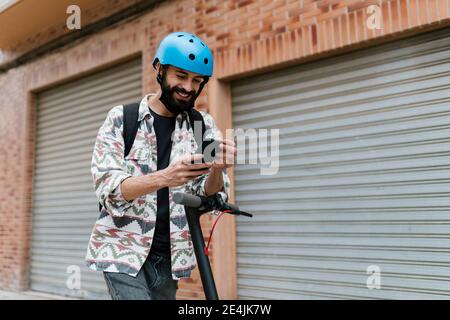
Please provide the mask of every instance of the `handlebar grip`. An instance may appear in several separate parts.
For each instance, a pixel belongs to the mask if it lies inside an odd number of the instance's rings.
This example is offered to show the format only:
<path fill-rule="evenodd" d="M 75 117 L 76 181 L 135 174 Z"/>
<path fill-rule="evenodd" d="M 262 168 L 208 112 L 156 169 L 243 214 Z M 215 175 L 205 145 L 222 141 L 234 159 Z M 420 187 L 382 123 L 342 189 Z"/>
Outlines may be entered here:
<path fill-rule="evenodd" d="M 202 201 L 200 197 L 193 195 L 180 192 L 175 192 L 173 195 L 173 200 L 175 203 L 189 207 L 196 208 L 200 207 L 202 205 Z"/>

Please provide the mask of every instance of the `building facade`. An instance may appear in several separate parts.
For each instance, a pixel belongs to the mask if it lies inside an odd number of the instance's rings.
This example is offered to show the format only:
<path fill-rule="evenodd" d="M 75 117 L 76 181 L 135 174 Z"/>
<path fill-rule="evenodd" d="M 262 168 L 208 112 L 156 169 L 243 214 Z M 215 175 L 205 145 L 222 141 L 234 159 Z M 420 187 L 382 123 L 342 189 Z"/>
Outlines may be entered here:
<path fill-rule="evenodd" d="M 450 261 L 447 256 L 450 214 L 448 161 L 450 157 L 449 131 L 450 97 L 450 0 L 226 0 L 135 1 L 127 0 L 78 1 L 82 29 L 68 30 L 67 20 L 73 13 L 66 10 L 75 1 L 41 1 L 38 15 L 35 1 L 21 0 L 0 13 L 0 106 L 1 110 L 0 233 L 0 289 L 18 291 L 33 290 L 84 298 L 104 298 L 105 288 L 99 275 L 84 269 L 83 258 L 91 229 L 98 213 L 88 171 L 95 135 L 110 107 L 139 100 L 144 94 L 158 90 L 151 62 L 159 41 L 168 33 L 179 30 L 195 33 L 211 47 L 215 58 L 215 73 L 197 102 L 197 109 L 209 111 L 223 131 L 228 128 L 279 130 L 279 170 L 273 175 L 260 174 L 267 155 L 254 164 L 239 164 L 232 172 L 232 201 L 255 215 L 252 220 L 224 216 L 215 230 L 210 259 L 221 299 L 412 298 L 449 299 Z M 198 270 L 191 279 L 180 281 L 179 299 L 204 299 Z M 209 234 L 213 217 L 202 219 L 205 235 Z M 81 287 L 71 280 L 81 271 Z"/>

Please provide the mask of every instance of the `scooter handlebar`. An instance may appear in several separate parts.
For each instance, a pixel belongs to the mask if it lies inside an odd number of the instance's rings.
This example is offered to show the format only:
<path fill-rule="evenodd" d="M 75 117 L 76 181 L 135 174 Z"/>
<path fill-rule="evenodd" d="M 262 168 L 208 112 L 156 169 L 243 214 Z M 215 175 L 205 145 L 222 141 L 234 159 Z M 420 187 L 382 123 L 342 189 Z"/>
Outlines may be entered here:
<path fill-rule="evenodd" d="M 180 192 L 176 192 L 173 196 L 173 201 L 178 204 L 194 208 L 197 208 L 201 206 L 203 201 L 202 200 L 199 196 L 197 196 L 185 193 Z"/>
<path fill-rule="evenodd" d="M 242 215 L 252 217 L 252 214 L 246 212 L 240 211 L 238 206 L 236 205 L 224 202 L 220 195 L 215 195 L 215 197 L 220 197 L 220 200 L 211 197 L 197 196 L 190 194 L 179 192 L 173 194 L 173 199 L 175 203 L 189 207 L 195 208 L 206 207 L 212 210 L 220 210 L 222 211 L 227 210 L 231 210 L 230 214 Z"/>

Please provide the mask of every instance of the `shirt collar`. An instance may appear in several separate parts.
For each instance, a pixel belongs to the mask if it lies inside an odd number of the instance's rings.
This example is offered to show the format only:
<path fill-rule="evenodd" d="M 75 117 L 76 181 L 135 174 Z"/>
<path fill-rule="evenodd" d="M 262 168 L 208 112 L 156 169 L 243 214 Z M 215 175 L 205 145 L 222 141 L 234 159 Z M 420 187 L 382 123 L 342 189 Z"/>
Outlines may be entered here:
<path fill-rule="evenodd" d="M 139 108 L 138 121 L 142 121 L 148 114 L 151 118 L 152 116 L 149 110 L 148 102 L 148 98 L 155 94 L 146 94 L 142 100 L 141 100 Z"/>

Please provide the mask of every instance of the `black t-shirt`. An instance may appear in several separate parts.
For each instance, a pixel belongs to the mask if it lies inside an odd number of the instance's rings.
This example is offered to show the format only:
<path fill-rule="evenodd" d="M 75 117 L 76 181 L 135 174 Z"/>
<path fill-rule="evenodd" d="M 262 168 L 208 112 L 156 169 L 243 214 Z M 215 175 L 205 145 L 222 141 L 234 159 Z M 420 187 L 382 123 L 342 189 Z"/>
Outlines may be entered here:
<path fill-rule="evenodd" d="M 169 203 L 169 192 L 168 188 L 162 188 L 157 191 L 157 217 L 154 236 L 151 249 L 151 252 L 166 257 L 170 257 L 170 226 Z M 149 108 L 154 120 L 153 126 L 155 131 L 157 143 L 157 170 L 161 170 L 165 168 L 169 165 L 172 143 L 171 139 L 175 126 L 176 117 L 167 117 L 159 115 Z"/>

